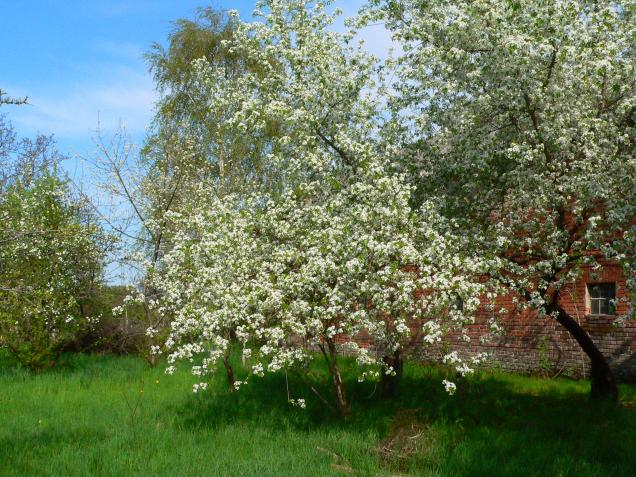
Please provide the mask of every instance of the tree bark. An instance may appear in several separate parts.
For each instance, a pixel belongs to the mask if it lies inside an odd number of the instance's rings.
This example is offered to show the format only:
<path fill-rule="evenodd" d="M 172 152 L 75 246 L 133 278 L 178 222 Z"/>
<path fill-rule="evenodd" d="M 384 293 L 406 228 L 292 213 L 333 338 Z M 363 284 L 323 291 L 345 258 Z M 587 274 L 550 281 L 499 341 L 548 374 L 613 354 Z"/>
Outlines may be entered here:
<path fill-rule="evenodd" d="M 383 357 L 383 361 L 385 364 L 387 369 L 393 368 L 394 375 L 383 373 L 381 379 L 381 392 L 384 397 L 390 397 L 395 395 L 403 374 L 403 359 L 399 349 L 394 351 L 392 355 L 388 354 Z"/>
<path fill-rule="evenodd" d="M 223 363 L 226 370 L 227 377 L 229 389 L 232 391 L 236 390 L 235 389 L 234 384 L 235 386 L 235 378 L 232 366 L 230 362 L 229 356 L 229 352 L 228 352 L 224 355 L 223 359 Z"/>
<path fill-rule="evenodd" d="M 349 414 L 349 404 L 346 397 L 346 393 L 343 380 L 337 363 L 337 354 L 334 341 L 328 340 L 327 342 L 329 354 L 329 357 L 325 351 L 324 346 L 320 346 L 320 347 L 327 362 L 330 374 L 333 382 L 337 408 L 340 415 L 344 420 Z"/>
<path fill-rule="evenodd" d="M 559 304 L 554 304 L 547 310 L 556 312 L 556 319 L 572 336 L 591 360 L 591 398 L 599 400 L 603 400 L 618 401 L 618 387 L 613 373 L 605 357 L 597 347 L 589 335 L 574 318 L 572 318 Z"/>
<path fill-rule="evenodd" d="M 337 405 L 340 414 L 342 418 L 346 418 L 349 413 L 349 406 L 346 397 L 344 386 L 340 372 L 338 366 L 334 363 L 332 370 L 332 378 L 334 383 Z"/>

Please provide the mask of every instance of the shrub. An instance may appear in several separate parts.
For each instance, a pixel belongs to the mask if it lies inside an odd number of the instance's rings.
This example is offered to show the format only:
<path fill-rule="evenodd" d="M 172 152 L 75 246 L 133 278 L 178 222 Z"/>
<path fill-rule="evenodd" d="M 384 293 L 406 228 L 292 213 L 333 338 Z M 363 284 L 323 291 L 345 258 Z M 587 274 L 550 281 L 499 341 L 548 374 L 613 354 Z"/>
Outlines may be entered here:
<path fill-rule="evenodd" d="M 107 238 L 84 212 L 82 204 L 71 197 L 67 183 L 59 178 L 54 171 L 47 170 L 37 178 L 27 181 L 17 178 L 7 186 L 0 197 L 0 270 L 0 346 L 7 348 L 23 366 L 35 369 L 51 367 L 63 346 L 72 340 L 77 332 L 92 321 L 82 310 L 82 300 L 89 296 L 101 277 L 102 263 Z"/>

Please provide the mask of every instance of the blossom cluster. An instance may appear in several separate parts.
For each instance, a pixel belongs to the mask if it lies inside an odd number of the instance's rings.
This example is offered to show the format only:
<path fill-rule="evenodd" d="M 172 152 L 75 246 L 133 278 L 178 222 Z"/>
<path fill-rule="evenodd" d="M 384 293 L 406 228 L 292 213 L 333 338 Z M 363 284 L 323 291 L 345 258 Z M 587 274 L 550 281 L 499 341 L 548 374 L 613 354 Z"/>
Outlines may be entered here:
<path fill-rule="evenodd" d="M 592 3 L 575 0 L 510 2 L 495 0 L 471 0 L 424 2 L 414 0 L 371 0 L 357 20 L 359 25 L 383 21 L 403 52 L 386 66 L 395 70 L 394 92 L 389 102 L 407 135 L 404 142 L 416 145 L 403 156 L 423 196 L 435 201 L 441 211 L 460 220 L 466 232 L 466 246 L 499 257 L 499 282 L 524 298 L 520 304 L 550 313 L 561 289 L 587 270 L 599 270 L 610 260 L 623 266 L 632 295 L 636 296 L 633 279 L 636 262 L 635 222 L 636 212 L 636 98 L 634 48 L 636 29 L 636 3 L 632 0 Z M 636 315 L 636 307 L 630 306 L 627 315 Z"/>

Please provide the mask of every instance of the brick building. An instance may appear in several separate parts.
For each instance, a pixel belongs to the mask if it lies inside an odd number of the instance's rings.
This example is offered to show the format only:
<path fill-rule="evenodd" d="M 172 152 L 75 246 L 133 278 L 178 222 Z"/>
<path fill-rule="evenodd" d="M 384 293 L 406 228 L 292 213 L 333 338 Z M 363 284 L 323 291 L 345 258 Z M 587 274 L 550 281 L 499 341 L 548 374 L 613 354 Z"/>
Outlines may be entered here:
<path fill-rule="evenodd" d="M 488 333 L 490 312 L 485 308 L 478 311 L 475 324 L 468 327 L 469 343 L 456 336 L 450 336 L 450 349 L 469 353 L 488 352 L 493 367 L 509 371 L 550 375 L 562 374 L 577 377 L 589 377 L 589 359 L 565 328 L 551 318 L 537 318 L 535 310 L 517 311 L 512 296 L 497 297 L 495 309 L 505 308 L 507 312 L 499 317 L 500 324 L 506 331 L 501 335 L 483 343 L 479 339 Z M 628 311 L 629 299 L 625 284 L 625 277 L 620 267 L 607 262 L 600 271 L 585 270 L 577 282 L 567 286 L 560 292 L 560 305 L 583 326 L 602 353 L 606 356 L 617 378 L 626 381 L 636 381 L 636 321 L 627 320 L 621 327 L 615 324 L 616 318 Z M 440 350 L 423 348 L 423 358 L 437 358 Z"/>
<path fill-rule="evenodd" d="M 504 331 L 499 337 L 490 335 L 490 319 L 494 313 L 483 306 L 476 314 L 475 323 L 467 327 L 468 343 L 458 334 L 449 336 L 442 346 L 425 345 L 418 337 L 418 326 L 413 326 L 413 339 L 408 347 L 410 352 L 425 360 L 440 361 L 443 347 L 445 352 L 457 350 L 464 356 L 486 352 L 489 356 L 488 367 L 520 373 L 539 374 L 549 376 L 562 375 L 574 377 L 590 377 L 590 360 L 569 332 L 552 318 L 538 318 L 535 310 L 518 311 L 513 301 L 513 295 L 497 297 L 494 310 L 505 308 L 506 314 L 497 314 Z M 630 305 L 625 276 L 620 266 L 605 262 L 601 271 L 586 269 L 578 281 L 563 288 L 560 294 L 560 304 L 566 312 L 580 323 L 606 358 L 617 378 L 623 381 L 636 381 L 636 320 L 628 320 L 618 327 L 615 318 L 627 312 Z M 362 333 L 354 338 L 362 346 L 372 346 L 369 334 Z M 337 341 L 343 342 L 348 339 L 342 335 Z M 489 340 L 482 342 L 481 338 L 489 336 Z"/>

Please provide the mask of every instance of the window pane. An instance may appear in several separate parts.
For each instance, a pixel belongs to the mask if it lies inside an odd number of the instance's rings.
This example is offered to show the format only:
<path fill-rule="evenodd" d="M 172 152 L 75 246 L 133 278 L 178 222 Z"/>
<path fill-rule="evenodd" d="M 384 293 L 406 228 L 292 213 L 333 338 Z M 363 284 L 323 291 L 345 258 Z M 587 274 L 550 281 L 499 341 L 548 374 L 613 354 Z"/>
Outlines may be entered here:
<path fill-rule="evenodd" d="M 455 298 L 454 302 L 454 306 L 457 311 L 463 312 L 464 310 L 464 306 L 462 298 L 458 296 L 458 297 Z"/>
<path fill-rule="evenodd" d="M 590 313 L 594 315 L 610 315 L 615 313 L 615 306 L 613 305 L 616 295 L 616 283 L 601 283 L 599 284 L 587 284 L 588 292 L 590 303 Z"/>
<path fill-rule="evenodd" d="M 602 290 L 601 285 L 594 285 L 590 287 L 589 288 L 590 297 L 592 298 L 601 298 L 602 296 Z"/>

